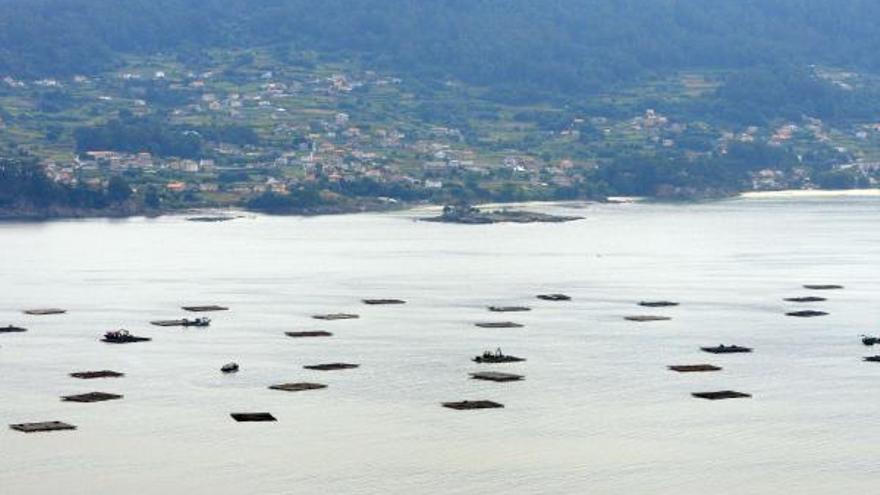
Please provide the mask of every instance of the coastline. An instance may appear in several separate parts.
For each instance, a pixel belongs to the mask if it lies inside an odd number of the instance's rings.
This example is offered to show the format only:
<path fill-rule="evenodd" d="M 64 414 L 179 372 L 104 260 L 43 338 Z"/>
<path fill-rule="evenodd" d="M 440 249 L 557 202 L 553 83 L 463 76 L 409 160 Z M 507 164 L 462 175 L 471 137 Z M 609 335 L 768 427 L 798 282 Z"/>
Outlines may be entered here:
<path fill-rule="evenodd" d="M 743 199 L 787 199 L 818 198 L 841 197 L 875 197 L 880 196 L 880 189 L 856 189 L 824 190 L 816 189 L 814 190 L 790 190 L 768 191 L 752 191 L 740 193 L 735 197 Z"/>
<path fill-rule="evenodd" d="M 298 210 L 270 211 L 245 209 L 237 206 L 176 209 L 144 210 L 135 208 L 114 208 L 102 210 L 58 208 L 51 208 L 43 210 L 19 209 L 8 211 L 0 210 L 0 223 L 13 222 L 43 222 L 57 220 L 96 219 L 156 218 L 165 216 L 244 215 L 296 216 L 309 217 L 328 215 L 367 213 L 377 213 L 404 210 L 427 214 L 442 211 L 444 205 L 440 204 L 397 202 L 399 203 L 361 203 L 354 205 L 338 205 L 315 207 Z M 847 197 L 880 197 L 880 188 L 874 189 L 752 191 L 741 192 L 727 197 L 715 198 L 715 200 L 734 199 L 752 200 L 785 199 L 812 199 Z M 659 201 L 655 198 L 614 196 L 599 200 L 522 201 L 507 203 L 479 203 L 475 207 L 490 209 L 557 207 L 576 209 L 583 209 L 593 204 L 623 205 Z"/>

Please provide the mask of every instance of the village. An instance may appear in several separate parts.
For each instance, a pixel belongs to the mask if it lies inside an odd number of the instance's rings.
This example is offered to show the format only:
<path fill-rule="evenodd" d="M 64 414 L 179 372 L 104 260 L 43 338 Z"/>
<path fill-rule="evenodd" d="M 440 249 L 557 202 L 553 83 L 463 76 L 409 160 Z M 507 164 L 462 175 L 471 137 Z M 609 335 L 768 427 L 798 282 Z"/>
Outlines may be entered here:
<path fill-rule="evenodd" d="M 285 195 L 306 187 L 319 188 L 323 199 L 360 197 L 396 201 L 512 200 L 594 198 L 615 190 L 602 182 L 602 170 L 623 149 L 676 156 L 696 162 L 725 156 L 733 146 L 755 144 L 788 151 L 799 163 L 784 162 L 752 171 L 744 189 L 765 190 L 831 187 L 877 187 L 880 156 L 880 124 L 864 123 L 847 130 L 832 128 L 816 118 L 774 126 L 724 130 L 703 121 L 690 122 L 633 104 L 633 117 L 619 118 L 545 110 L 523 118 L 518 109 L 483 102 L 460 118 L 457 103 L 474 99 L 469 90 L 452 84 L 429 94 L 438 101 L 430 102 L 398 77 L 337 67 L 299 67 L 241 54 L 226 58 L 210 70 L 196 70 L 165 60 L 148 60 L 106 76 L 26 81 L 7 76 L 0 81 L 0 125 L 6 129 L 2 144 L 11 149 L 24 149 L 40 158 L 50 178 L 62 184 L 102 187 L 114 176 L 122 177 L 136 190 L 151 187 L 176 206 L 237 206 L 262 193 Z M 819 163 L 825 171 L 821 178 L 815 171 Z M 690 188 L 676 187 L 674 195 Z"/>

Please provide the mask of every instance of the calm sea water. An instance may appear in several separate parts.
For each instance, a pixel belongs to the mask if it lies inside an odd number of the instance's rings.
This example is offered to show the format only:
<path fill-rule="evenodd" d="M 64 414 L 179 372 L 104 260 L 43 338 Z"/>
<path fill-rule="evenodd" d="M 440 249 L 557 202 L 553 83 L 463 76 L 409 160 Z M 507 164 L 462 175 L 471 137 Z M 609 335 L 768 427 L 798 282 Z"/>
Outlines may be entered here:
<path fill-rule="evenodd" d="M 467 226 L 415 222 L 418 212 L 298 218 L 256 216 L 215 224 L 192 223 L 180 218 L 63 221 L 37 224 L 0 223 L 0 323 L 27 326 L 27 334 L 0 335 L 0 494 L 344 494 L 603 493 L 827 494 L 876 491 L 880 429 L 880 364 L 860 362 L 871 350 L 860 345 L 859 334 L 880 332 L 880 197 L 810 200 L 740 200 L 694 205 L 590 205 L 583 208 L 544 206 L 547 212 L 585 215 L 587 220 L 563 224 Z M 831 316 L 813 319 L 786 318 L 783 297 L 806 295 L 803 283 L 840 283 L 847 289 L 826 293 L 831 301 L 804 307 L 827 310 Z M 206 330 L 150 327 L 149 320 L 182 317 L 181 304 L 230 305 Z M 5 428 L 5 424 L 59 419 L 79 426 L 75 432 L 22 434 Z M 152 342 L 117 347 L 97 342 L 103 331 L 121 327 L 154 338 Z M 498 346 L 529 361 L 481 368 L 468 358 Z M 505 404 L 504 410 L 448 411 L 439 402 L 488 398 Z M 124 400 L 93 404 L 62 403 L 58 396 L 91 391 L 125 394 Z M 525 374 L 523 382 L 501 384 L 468 379 L 468 373 L 487 369 Z M 725 389 L 752 393 L 754 398 L 713 402 L 690 398 L 691 392 Z M 267 390 L 269 384 L 310 380 L 330 385 L 325 390 L 294 393 Z M 679 375 L 665 370 L 668 364 L 715 363 L 725 368 L 719 373 Z M 754 346 L 752 355 L 712 356 L 697 348 L 722 343 Z M 107 368 L 127 373 L 125 378 L 87 381 L 67 377 L 68 372 Z M 271 411 L 278 423 L 234 423 L 230 411 Z M 301 366 L 334 361 L 361 363 L 359 370 L 311 372 Z M 304 340 L 284 337 L 285 330 L 332 330 L 333 338 Z M 681 301 L 680 308 L 644 310 L 634 302 L 658 298 Z M 520 329 L 478 329 L 474 322 L 512 319 L 527 325 Z M 311 314 L 342 311 L 360 313 L 359 320 L 319 322 Z M 359 303 L 365 297 L 403 297 L 407 305 L 370 307 Z M 642 324 L 623 321 L 623 315 L 668 314 L 673 321 Z M 491 314 L 489 304 L 532 305 L 531 313 Z M 22 308 L 66 307 L 66 316 L 23 316 Z M 533 295 L 550 291 L 573 295 L 568 303 L 541 302 Z M 242 372 L 225 377 L 218 368 L 232 359 L 241 364 Z"/>

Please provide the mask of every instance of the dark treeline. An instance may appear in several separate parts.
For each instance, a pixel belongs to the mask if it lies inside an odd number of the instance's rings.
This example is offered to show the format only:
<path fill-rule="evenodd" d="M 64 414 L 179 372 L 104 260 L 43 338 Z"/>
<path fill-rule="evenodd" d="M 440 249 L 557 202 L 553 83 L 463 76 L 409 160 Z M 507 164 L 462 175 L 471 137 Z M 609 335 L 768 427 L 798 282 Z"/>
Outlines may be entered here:
<path fill-rule="evenodd" d="M 81 183 L 74 186 L 65 185 L 52 181 L 31 157 L 13 157 L 0 159 L 0 217 L 10 214 L 18 217 L 68 215 L 73 213 L 105 210 L 109 208 L 118 208 L 130 211 L 132 205 L 123 206 L 131 201 L 134 193 L 124 178 L 113 176 L 104 187 L 94 187 Z"/>
<path fill-rule="evenodd" d="M 73 74 L 110 69 L 122 53 L 174 52 L 184 59 L 207 48 L 273 46 L 300 63 L 306 50 L 337 57 L 357 56 L 376 67 L 432 78 L 450 77 L 495 88 L 495 96 L 508 100 L 526 100 L 559 92 L 570 96 L 598 90 L 616 82 L 630 81 L 668 71 L 697 68 L 744 69 L 764 66 L 801 68 L 814 63 L 874 70 L 880 68 L 880 33 L 874 27 L 880 16 L 880 3 L 870 0 L 742 0 L 731 2 L 687 0 L 347 0 L 0 0 L 0 72 L 16 75 Z"/>
<path fill-rule="evenodd" d="M 185 158 L 197 158 L 201 157 L 203 140 L 198 132 L 191 130 L 184 130 L 166 124 L 160 119 L 149 117 L 122 117 L 94 127 L 81 127 L 74 131 L 77 152 L 108 150 L 134 153 L 149 152 L 158 156 L 175 156 Z"/>
<path fill-rule="evenodd" d="M 203 156 L 205 141 L 229 143 L 239 145 L 256 145 L 261 141 L 252 127 L 231 124 L 195 127 L 185 127 L 170 125 L 157 116 L 138 117 L 128 113 L 124 114 L 101 125 L 77 128 L 73 133 L 78 154 L 90 151 L 116 151 L 132 153 L 147 152 L 163 157 L 198 158 Z"/>

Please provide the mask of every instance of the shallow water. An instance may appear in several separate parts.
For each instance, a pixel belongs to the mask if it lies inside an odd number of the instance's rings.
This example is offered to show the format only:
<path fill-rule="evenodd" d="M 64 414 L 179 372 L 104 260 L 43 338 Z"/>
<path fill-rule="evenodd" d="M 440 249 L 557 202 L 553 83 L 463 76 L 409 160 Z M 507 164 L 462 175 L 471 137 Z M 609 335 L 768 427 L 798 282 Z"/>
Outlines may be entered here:
<path fill-rule="evenodd" d="M 79 426 L 78 431 L 24 434 L 0 427 L 0 494 L 78 494 L 503 493 L 780 493 L 823 494 L 873 490 L 880 470 L 875 461 L 880 430 L 880 364 L 860 362 L 872 352 L 857 340 L 861 333 L 880 334 L 880 197 L 826 199 L 752 199 L 688 205 L 590 205 L 585 208 L 540 206 L 548 212 L 585 215 L 587 220 L 563 224 L 467 226 L 414 222 L 417 212 L 300 218 L 254 216 L 223 223 L 192 223 L 179 217 L 0 224 L 0 323 L 28 326 L 28 333 L 0 335 L 0 424 L 61 419 Z M 182 304 L 225 304 L 232 310 L 213 314 L 210 329 L 151 328 L 149 320 L 182 317 Z M 806 306 L 784 303 L 781 298 L 806 294 L 803 283 L 840 283 L 847 289 L 824 293 L 831 301 Z M 99 343 L 101 332 L 120 326 L 153 338 L 153 342 L 120 346 Z M 480 367 L 468 358 L 499 346 L 528 362 Z M 488 398 L 505 404 L 504 410 L 448 411 L 439 402 Z M 125 394 L 124 400 L 93 404 L 62 403 L 58 396 L 91 391 Z M 523 382 L 497 383 L 469 380 L 467 373 L 486 369 L 526 374 Z M 725 389 L 752 393 L 754 398 L 713 402 L 690 398 L 691 392 Z M 290 393 L 268 390 L 268 384 L 309 380 L 330 385 L 324 390 Z M 668 364 L 717 363 L 722 372 L 680 375 L 665 370 Z M 722 343 L 754 346 L 752 355 L 709 355 L 697 348 Z M 122 379 L 75 380 L 68 372 L 107 368 L 127 373 Z M 271 411 L 278 423 L 234 423 L 229 412 Z M 303 365 L 334 361 L 361 363 L 360 369 L 329 372 L 303 370 Z M 783 316 L 794 307 L 824 309 L 832 314 L 810 320 Z M 335 332 L 327 339 L 289 339 L 284 331 L 315 329 Z M 66 307 L 67 315 L 38 317 L 21 315 L 22 308 Z M 484 308 L 489 304 L 533 306 L 530 313 L 491 314 Z M 359 320 L 318 322 L 310 314 L 355 311 Z M 475 321 L 513 320 L 527 325 L 519 329 L 480 329 Z M 657 298 L 681 301 L 677 308 L 642 309 L 634 302 Z M 363 297 L 394 297 L 408 300 L 404 306 L 364 306 Z M 668 314 L 672 321 L 644 323 L 623 321 L 628 314 Z M 556 304 L 533 299 L 540 292 L 566 292 L 575 300 Z M 233 359 L 243 366 L 237 375 L 223 376 L 218 367 Z"/>

